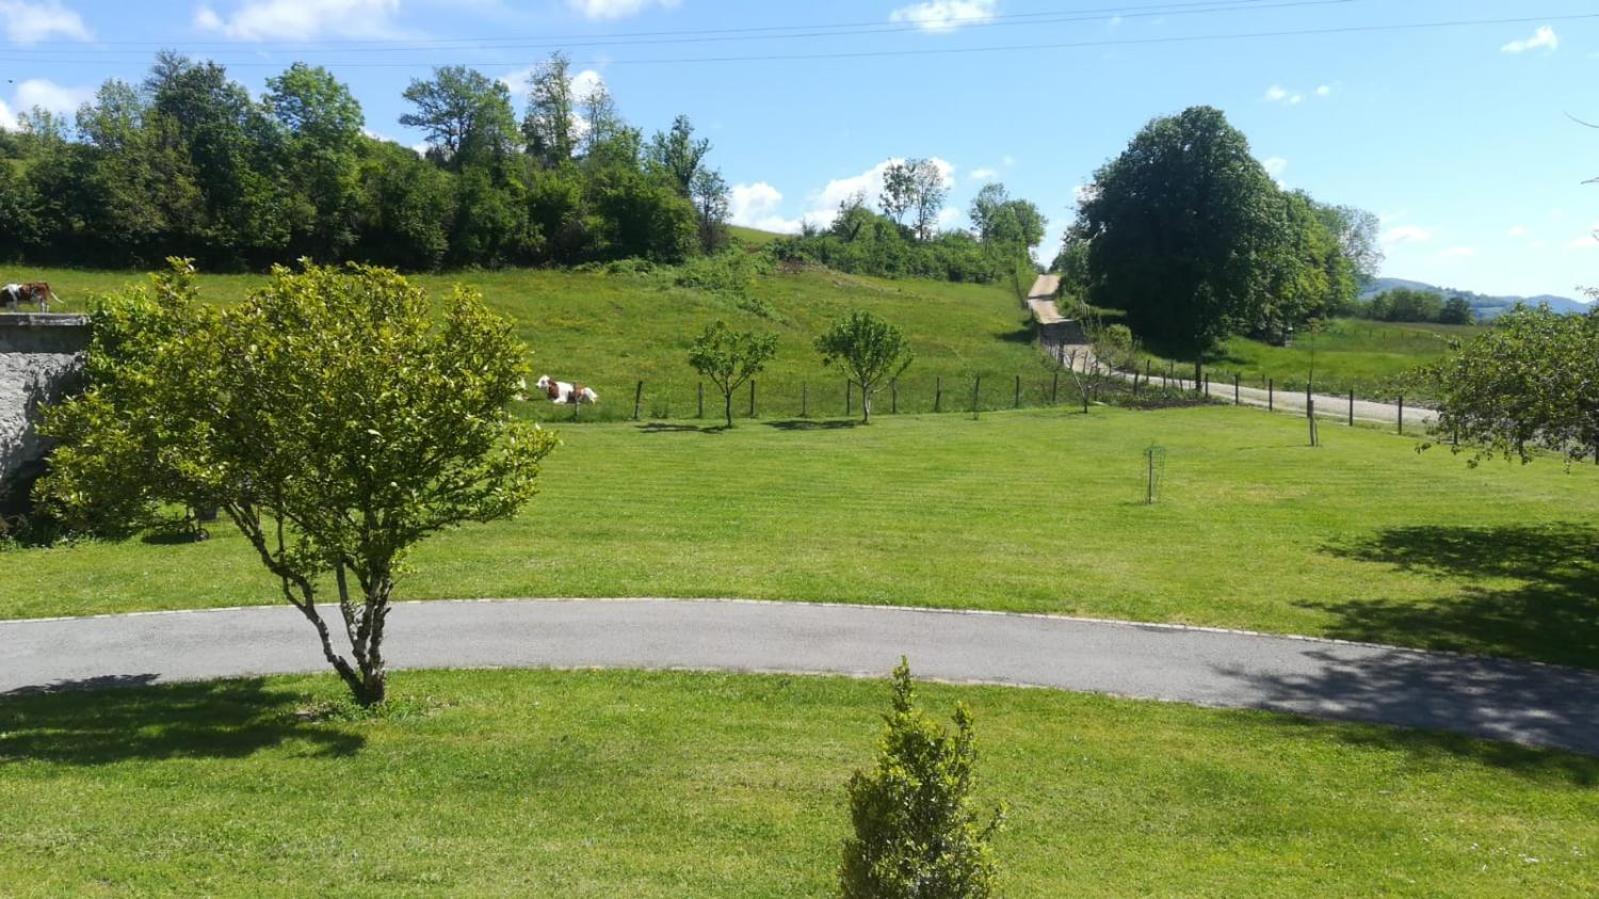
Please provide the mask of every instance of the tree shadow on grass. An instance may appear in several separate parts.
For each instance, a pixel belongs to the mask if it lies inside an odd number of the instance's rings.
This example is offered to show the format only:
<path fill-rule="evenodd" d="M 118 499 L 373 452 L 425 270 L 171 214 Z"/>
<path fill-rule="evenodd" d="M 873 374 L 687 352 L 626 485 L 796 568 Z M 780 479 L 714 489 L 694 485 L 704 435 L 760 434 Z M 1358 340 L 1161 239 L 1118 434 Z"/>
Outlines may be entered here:
<path fill-rule="evenodd" d="M 689 433 L 720 434 L 729 429 L 724 425 L 706 426 L 682 424 L 663 422 L 647 422 L 636 427 L 640 432 L 648 434 L 675 433 Z"/>
<path fill-rule="evenodd" d="M 784 431 L 800 431 L 843 430 L 852 429 L 861 425 L 860 421 L 853 419 L 838 419 L 824 420 L 802 419 L 790 419 L 764 422 L 765 426 Z"/>
<path fill-rule="evenodd" d="M 1306 651 L 1305 657 L 1314 663 L 1312 672 L 1292 675 L 1261 672 L 1244 665 L 1221 672 L 1248 684 L 1260 694 L 1262 707 L 1325 719 L 1372 722 L 1334 727 L 1294 716 L 1274 719 L 1282 725 L 1321 740 L 1329 735 L 1353 745 L 1401 752 L 1430 767 L 1451 758 L 1511 771 L 1520 775 L 1590 786 L 1599 781 L 1599 706 L 1599 673 L 1495 659 L 1444 655 L 1392 649 L 1344 648 Z"/>
<path fill-rule="evenodd" d="M 126 761 L 189 758 L 241 758 L 288 742 L 303 744 L 310 756 L 349 756 L 364 747 L 365 737 L 334 725 L 308 721 L 302 713 L 307 697 L 291 690 L 273 688 L 260 678 L 197 683 L 153 684 L 153 674 L 67 682 L 0 693 L 0 765 L 32 760 L 89 767 Z"/>
<path fill-rule="evenodd" d="M 1378 564 L 1462 585 L 1457 595 L 1434 601 L 1372 599 L 1300 604 L 1335 616 L 1327 635 L 1345 639 L 1512 656 L 1588 668 L 1599 668 L 1599 529 L 1567 523 L 1539 526 L 1508 526 L 1485 528 L 1434 526 L 1391 528 L 1357 542 L 1327 547 L 1325 551 L 1341 558 Z"/>

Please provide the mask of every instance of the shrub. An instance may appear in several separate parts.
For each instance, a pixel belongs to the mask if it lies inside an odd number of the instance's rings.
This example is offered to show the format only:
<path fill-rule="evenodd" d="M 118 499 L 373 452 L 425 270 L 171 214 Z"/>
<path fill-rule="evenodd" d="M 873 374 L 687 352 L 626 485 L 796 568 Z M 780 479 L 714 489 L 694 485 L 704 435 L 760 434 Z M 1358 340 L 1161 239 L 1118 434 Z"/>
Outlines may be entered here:
<path fill-rule="evenodd" d="M 998 866 L 988 842 L 1003 822 L 1003 808 L 997 810 L 987 825 L 980 825 L 970 799 L 976 757 L 971 716 L 963 705 L 956 705 L 954 736 L 915 706 L 909 666 L 903 658 L 893 674 L 892 711 L 887 715 L 876 768 L 870 772 L 857 771 L 849 782 L 848 792 L 854 835 L 844 842 L 839 891 L 845 899 L 977 899 L 993 895 Z"/>

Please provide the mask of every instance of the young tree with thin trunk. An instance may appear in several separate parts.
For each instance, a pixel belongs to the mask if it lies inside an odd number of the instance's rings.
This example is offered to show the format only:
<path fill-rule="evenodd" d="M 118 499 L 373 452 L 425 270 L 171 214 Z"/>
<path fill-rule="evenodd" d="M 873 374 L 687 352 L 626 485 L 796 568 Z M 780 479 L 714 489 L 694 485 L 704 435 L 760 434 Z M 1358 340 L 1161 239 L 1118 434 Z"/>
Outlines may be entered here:
<path fill-rule="evenodd" d="M 908 341 L 901 330 L 869 312 L 857 311 L 837 322 L 816 340 L 816 348 L 823 358 L 823 366 L 839 365 L 853 384 L 861 390 L 863 423 L 870 423 L 873 394 L 878 387 L 898 377 L 915 360 Z"/>
<path fill-rule="evenodd" d="M 478 298 L 457 289 L 439 322 L 422 291 L 393 271 L 366 267 L 275 269 L 268 284 L 244 304 L 221 311 L 195 302 L 190 270 L 185 265 L 157 280 L 156 289 L 111 298 L 99 312 L 89 357 L 90 385 L 85 393 L 49 411 L 46 429 L 62 441 L 39 497 L 71 520 L 86 521 L 173 502 L 220 509 L 234 522 L 289 602 L 314 626 L 325 658 L 364 706 L 386 698 L 385 627 L 402 561 L 419 541 L 450 526 L 512 517 L 533 497 L 540 462 L 555 444 L 554 436 L 512 416 L 507 405 L 524 390 L 526 353 L 507 321 L 489 312 Z M 338 613 L 330 627 L 320 608 L 331 580 Z M 334 632 L 344 635 L 348 654 L 338 648 Z"/>
<path fill-rule="evenodd" d="M 689 364 L 701 375 L 712 382 L 723 395 L 726 427 L 733 427 L 732 398 L 735 391 L 762 370 L 767 362 L 776 354 L 777 335 L 752 332 L 735 333 L 722 321 L 718 320 L 706 328 L 695 340 L 690 349 Z"/>

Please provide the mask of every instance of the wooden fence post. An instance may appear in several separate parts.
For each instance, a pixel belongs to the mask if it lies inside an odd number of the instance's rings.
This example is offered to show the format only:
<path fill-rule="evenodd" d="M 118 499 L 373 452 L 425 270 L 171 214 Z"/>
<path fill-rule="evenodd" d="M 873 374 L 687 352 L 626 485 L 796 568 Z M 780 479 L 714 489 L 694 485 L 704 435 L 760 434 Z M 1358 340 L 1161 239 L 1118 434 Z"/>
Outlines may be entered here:
<path fill-rule="evenodd" d="M 891 414 L 897 414 L 898 411 L 897 406 L 897 379 L 890 382 L 891 396 Z"/>
<path fill-rule="evenodd" d="M 697 413 L 696 418 L 704 418 L 704 389 L 703 382 L 699 382 L 697 386 Z"/>
<path fill-rule="evenodd" d="M 934 412 L 937 413 L 941 412 L 942 384 L 941 375 L 935 380 L 935 399 Z"/>
<path fill-rule="evenodd" d="M 642 394 L 644 383 L 641 379 L 637 384 L 635 394 L 634 421 L 640 420 L 641 416 Z"/>
<path fill-rule="evenodd" d="M 1240 377 L 1239 373 L 1235 373 L 1234 378 L 1234 394 L 1235 406 L 1241 404 Z"/>
<path fill-rule="evenodd" d="M 808 418 L 808 381 L 802 381 L 802 398 L 801 418 Z"/>
<path fill-rule="evenodd" d="M 757 399 L 756 380 L 752 378 L 749 383 L 749 417 L 753 419 L 757 417 Z"/>
<path fill-rule="evenodd" d="M 1401 436 L 1404 432 L 1403 430 L 1404 424 L 1403 420 L 1404 408 L 1404 399 L 1402 395 L 1398 396 L 1397 418 L 1398 432 Z"/>
<path fill-rule="evenodd" d="M 1058 400 L 1059 374 L 1058 368 L 1053 374 L 1050 398 L 1050 406 L 1056 405 Z M 1136 373 L 1135 375 L 1135 391 L 1136 389 Z"/>
<path fill-rule="evenodd" d="M 1204 375 L 1204 396 L 1207 400 L 1211 396 L 1210 377 L 1208 373 Z"/>
<path fill-rule="evenodd" d="M 846 417 L 850 417 L 853 413 L 853 396 L 852 392 L 853 382 L 846 378 Z"/>
<path fill-rule="evenodd" d="M 1021 377 L 1018 373 L 1015 377 L 1014 395 L 1013 408 L 1019 409 L 1021 402 Z"/>
<path fill-rule="evenodd" d="M 1274 380 L 1268 377 L 1268 411 L 1274 411 Z"/>
<path fill-rule="evenodd" d="M 974 382 L 971 411 L 974 418 L 978 417 L 979 411 L 981 375 L 974 376 Z"/>
<path fill-rule="evenodd" d="M 1348 426 L 1354 426 L 1355 422 L 1355 392 L 1350 388 L 1348 396 Z"/>

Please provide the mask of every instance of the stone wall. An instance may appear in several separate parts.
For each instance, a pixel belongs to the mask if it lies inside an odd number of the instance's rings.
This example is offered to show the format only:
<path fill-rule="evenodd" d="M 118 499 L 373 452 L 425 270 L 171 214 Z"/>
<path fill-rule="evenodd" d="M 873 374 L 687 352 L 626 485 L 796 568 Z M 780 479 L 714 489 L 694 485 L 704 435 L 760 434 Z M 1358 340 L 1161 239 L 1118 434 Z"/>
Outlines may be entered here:
<path fill-rule="evenodd" d="M 31 485 L 42 471 L 42 461 L 50 446 L 35 430 L 41 404 L 58 400 L 81 384 L 84 352 L 91 336 L 88 317 L 77 315 L 22 313 L 0 313 L 0 514 L 13 514 L 25 510 Z"/>

